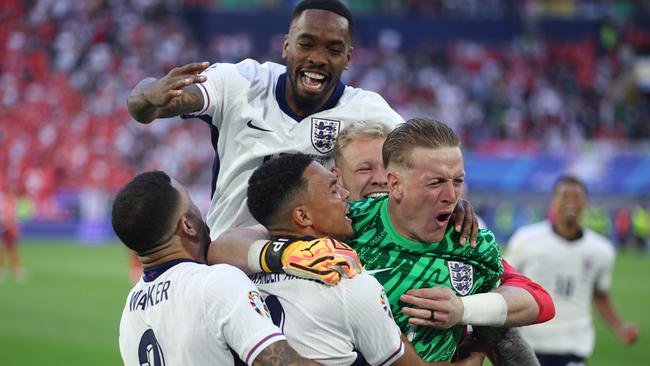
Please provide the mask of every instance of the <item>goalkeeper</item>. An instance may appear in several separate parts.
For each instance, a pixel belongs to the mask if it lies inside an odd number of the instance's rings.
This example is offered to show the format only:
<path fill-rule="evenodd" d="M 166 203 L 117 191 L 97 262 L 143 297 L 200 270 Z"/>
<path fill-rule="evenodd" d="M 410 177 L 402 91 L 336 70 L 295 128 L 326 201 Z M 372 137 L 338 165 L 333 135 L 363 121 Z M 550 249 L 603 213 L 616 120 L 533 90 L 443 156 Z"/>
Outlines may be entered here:
<path fill-rule="evenodd" d="M 373 277 L 366 273 L 353 276 L 361 270 L 356 252 L 347 245 L 325 236 L 330 235 L 340 238 L 353 236 L 351 222 L 346 216 L 348 206 L 345 200 L 347 193 L 337 186 L 335 176 L 307 155 L 284 155 L 263 165 L 252 174 L 248 188 L 248 207 L 253 217 L 265 226 L 273 237 L 285 238 L 264 243 L 264 259 L 260 264 L 268 271 L 282 269 L 280 252 L 292 266 L 286 268 L 287 272 L 335 282 L 333 274 L 344 273 L 344 279 L 334 287 L 283 273 L 257 273 L 250 278 L 262 292 L 276 324 L 281 327 L 290 344 L 303 356 L 325 364 L 417 365 L 425 364 L 406 340 L 400 336 L 400 329 L 395 323 L 384 289 Z M 481 365 L 483 353 L 474 352 L 467 358 L 455 364 Z M 450 363 L 441 362 L 433 364 L 445 365 Z"/>
<path fill-rule="evenodd" d="M 412 337 L 420 355 L 430 360 L 448 360 L 452 357 L 462 330 L 458 325 L 448 330 L 437 330 L 424 327 L 418 329 L 409 324 L 406 315 L 399 312 L 405 305 L 399 298 L 408 288 L 425 287 L 442 284 L 454 288 L 455 292 L 462 295 L 486 291 L 494 287 L 502 270 L 496 246 L 489 231 L 482 231 L 477 252 L 458 245 L 458 237 L 450 235 L 453 229 L 447 227 L 449 215 L 458 195 L 457 189 L 464 178 L 464 173 L 458 138 L 452 131 L 442 124 L 430 121 L 416 120 L 403 125 L 416 130 L 406 133 L 430 138 L 420 147 L 417 141 L 404 145 L 408 148 L 395 158 L 403 165 L 390 165 L 392 184 L 389 197 L 357 203 L 353 211 L 356 228 L 361 240 L 356 241 L 364 262 L 368 262 L 386 289 L 403 331 Z M 224 260 L 248 269 L 262 268 L 258 264 L 259 242 L 249 251 L 248 261 L 242 264 L 241 245 L 260 237 L 255 231 L 238 229 L 225 234 L 210 248 L 210 260 Z M 485 314 L 478 314 L 478 318 L 490 318 L 490 322 L 504 323 L 508 308 L 499 294 L 488 294 L 470 298 L 485 302 Z M 386 208 L 391 206 L 403 210 L 404 220 L 394 219 Z M 429 139 L 439 135 L 441 131 L 447 134 L 446 145 Z M 466 305 L 465 322 L 477 318 L 477 314 L 470 314 Z M 427 127 L 435 127 L 433 131 L 425 131 Z M 429 165 L 419 166 L 421 162 L 429 162 Z M 378 227 L 373 227 L 368 224 L 373 222 Z M 265 262 L 267 256 L 263 256 L 261 262 Z M 436 314 L 431 314 L 431 319 L 435 319 Z M 308 273 L 312 277 L 318 273 Z"/>

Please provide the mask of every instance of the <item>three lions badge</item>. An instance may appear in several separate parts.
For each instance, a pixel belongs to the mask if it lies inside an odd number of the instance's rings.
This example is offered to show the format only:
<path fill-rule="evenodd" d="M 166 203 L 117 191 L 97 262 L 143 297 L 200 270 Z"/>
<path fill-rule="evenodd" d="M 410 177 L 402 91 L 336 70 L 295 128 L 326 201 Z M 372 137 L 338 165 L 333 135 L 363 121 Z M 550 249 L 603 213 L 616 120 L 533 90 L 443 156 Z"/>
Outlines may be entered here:
<path fill-rule="evenodd" d="M 333 148 L 340 129 L 340 121 L 317 118 L 311 118 L 311 142 L 315 149 L 322 154 L 329 153 Z"/>
<path fill-rule="evenodd" d="M 453 288 L 459 295 L 463 296 L 468 295 L 473 285 L 473 267 L 469 264 L 463 262 L 453 261 L 448 261 L 447 263 L 449 271 L 450 279 Z"/>

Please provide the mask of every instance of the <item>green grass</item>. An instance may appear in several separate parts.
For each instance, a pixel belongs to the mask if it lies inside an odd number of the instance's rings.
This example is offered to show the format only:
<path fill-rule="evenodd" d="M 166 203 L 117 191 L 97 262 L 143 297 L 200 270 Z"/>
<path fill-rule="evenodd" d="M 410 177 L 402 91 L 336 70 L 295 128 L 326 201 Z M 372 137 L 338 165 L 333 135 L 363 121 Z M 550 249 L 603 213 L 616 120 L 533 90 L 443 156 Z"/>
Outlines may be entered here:
<path fill-rule="evenodd" d="M 0 364 L 4 366 L 45 364 L 52 365 L 114 365 L 121 364 L 117 343 L 119 319 L 126 295 L 131 286 L 127 275 L 128 263 L 128 252 L 120 245 L 96 246 L 86 246 L 57 241 L 22 242 L 20 248 L 23 261 L 28 273 L 28 281 L 24 284 L 16 284 L 10 279 L 0 286 Z M 628 348 L 620 345 L 611 331 L 607 330 L 596 314 L 597 336 L 596 349 L 589 366 L 648 365 L 650 358 L 650 337 L 647 333 L 650 328 L 650 315 L 647 309 L 650 298 L 650 256 L 634 254 L 619 253 L 614 276 L 613 298 L 625 320 L 636 322 L 641 329 L 642 335 L 638 344 Z"/>
<path fill-rule="evenodd" d="M 31 242 L 24 242 L 20 247 L 23 264 L 27 271 L 27 283 L 17 284 L 8 278 L 0 288 L 0 365 L 114 365 L 121 364 L 117 342 L 119 321 L 126 295 L 131 286 L 127 275 L 128 255 L 125 247 L 114 245 L 97 247 L 67 244 L 63 242 L 50 242 L 46 245 L 35 245 Z"/>

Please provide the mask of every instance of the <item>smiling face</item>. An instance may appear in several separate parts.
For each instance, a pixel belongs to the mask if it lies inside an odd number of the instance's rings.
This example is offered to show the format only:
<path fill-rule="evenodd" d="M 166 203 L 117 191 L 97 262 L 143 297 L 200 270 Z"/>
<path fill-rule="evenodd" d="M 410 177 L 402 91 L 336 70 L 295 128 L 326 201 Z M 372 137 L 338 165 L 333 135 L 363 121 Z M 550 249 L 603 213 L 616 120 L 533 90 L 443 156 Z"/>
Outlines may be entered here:
<path fill-rule="evenodd" d="M 309 9 L 302 12 L 292 23 L 284 43 L 282 56 L 286 59 L 287 67 L 287 85 L 285 97 L 292 110 L 300 115 L 308 115 L 324 105 L 333 92 L 342 72 L 347 66 L 351 56 L 350 36 L 347 19 L 333 12 L 317 9 Z"/>
<path fill-rule="evenodd" d="M 337 183 L 335 175 L 316 162 L 312 162 L 304 171 L 303 176 L 308 182 L 308 193 L 306 201 L 299 207 L 294 210 L 294 214 L 304 215 L 307 223 L 313 232 L 308 233 L 313 236 L 330 236 L 340 240 L 344 240 L 354 235 L 351 224 L 351 220 L 347 217 L 348 207 L 346 199 L 349 192 L 340 187 Z"/>
<path fill-rule="evenodd" d="M 587 195 L 584 189 L 580 184 L 569 182 L 562 182 L 556 187 L 550 207 L 556 224 L 563 227 L 568 227 L 572 228 L 580 226 L 581 219 L 583 210 L 586 206 L 587 202 Z"/>
<path fill-rule="evenodd" d="M 388 167 L 388 183 L 390 199 L 388 209 L 389 215 L 395 229 L 403 236 L 408 239 L 420 242 L 431 243 L 440 241 L 444 236 L 449 220 L 460 194 L 465 175 L 462 153 L 459 147 L 428 148 L 422 147 L 415 147 L 410 154 L 407 166 Z"/>
<path fill-rule="evenodd" d="M 341 156 L 336 160 L 336 165 L 333 169 L 341 185 L 347 188 L 350 192 L 349 200 L 358 200 L 369 197 L 373 197 L 388 193 L 387 181 L 386 174 L 382 160 L 382 146 L 385 140 L 384 138 L 359 138 L 351 140 L 347 146 L 341 150 Z"/>

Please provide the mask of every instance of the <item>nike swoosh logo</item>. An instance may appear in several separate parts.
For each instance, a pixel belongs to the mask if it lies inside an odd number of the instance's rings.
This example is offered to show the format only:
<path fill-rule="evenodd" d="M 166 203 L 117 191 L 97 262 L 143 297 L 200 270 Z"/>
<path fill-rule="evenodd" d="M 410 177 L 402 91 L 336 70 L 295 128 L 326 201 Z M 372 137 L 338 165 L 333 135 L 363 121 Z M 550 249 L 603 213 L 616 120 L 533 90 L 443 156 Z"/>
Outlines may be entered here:
<path fill-rule="evenodd" d="M 257 126 L 253 125 L 252 120 L 250 120 L 247 122 L 247 126 L 253 129 L 259 130 L 265 132 L 273 132 L 272 130 L 268 130 Z"/>
<path fill-rule="evenodd" d="M 388 271 L 393 269 L 393 267 L 389 267 L 391 268 L 387 268 L 372 270 L 365 270 L 365 267 L 363 271 L 370 275 L 373 275 L 377 273 Z"/>

